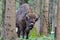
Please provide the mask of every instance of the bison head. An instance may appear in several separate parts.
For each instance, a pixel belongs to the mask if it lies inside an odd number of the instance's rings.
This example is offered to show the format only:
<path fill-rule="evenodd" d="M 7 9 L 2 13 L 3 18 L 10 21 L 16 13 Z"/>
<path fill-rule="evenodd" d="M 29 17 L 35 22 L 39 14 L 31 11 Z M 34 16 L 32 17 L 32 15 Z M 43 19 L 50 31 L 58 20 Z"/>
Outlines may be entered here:
<path fill-rule="evenodd" d="M 33 13 L 28 13 L 26 16 L 26 22 L 27 30 L 31 29 L 30 30 L 33 28 L 33 27 L 35 23 L 38 19 L 38 18 L 37 14 Z"/>

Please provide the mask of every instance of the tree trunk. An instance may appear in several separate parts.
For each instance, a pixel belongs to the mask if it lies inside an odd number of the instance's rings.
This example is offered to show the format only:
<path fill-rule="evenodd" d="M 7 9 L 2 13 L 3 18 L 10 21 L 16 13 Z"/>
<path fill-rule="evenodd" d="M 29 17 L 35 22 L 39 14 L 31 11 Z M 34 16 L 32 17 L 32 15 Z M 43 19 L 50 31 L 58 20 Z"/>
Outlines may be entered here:
<path fill-rule="evenodd" d="M 15 0 L 6 0 L 6 7 L 5 12 L 4 25 L 4 29 L 5 33 L 4 31 L 5 36 L 4 34 L 5 38 L 4 40 L 16 40 L 16 30 L 15 32 L 16 28 L 16 25 L 15 27 L 16 20 L 15 22 L 16 18 L 16 14 L 15 9 L 16 11 L 15 6 Z"/>
<path fill-rule="evenodd" d="M 53 0 L 49 0 L 50 4 L 49 2 L 50 6 L 49 4 L 49 25 L 48 29 L 49 29 L 48 33 L 51 33 L 53 27 L 52 26 L 53 20 L 52 22 L 53 14 L 54 14 L 53 11 Z"/>
<path fill-rule="evenodd" d="M 43 16 L 44 12 L 43 14 L 44 6 L 44 0 L 40 0 L 40 36 L 43 32 Z"/>
<path fill-rule="evenodd" d="M 56 36 L 56 40 L 60 40 L 60 30 L 59 32 L 60 28 L 60 0 L 58 0 L 58 9 L 57 13 L 58 11 L 57 18 L 57 29 L 56 34 L 57 32 Z"/>
<path fill-rule="evenodd" d="M 34 4 L 35 4 L 32 8 L 34 9 L 35 13 L 39 15 L 40 16 L 40 0 L 34 0 Z M 37 32 L 36 33 L 38 36 L 40 29 L 40 17 L 39 19 L 37 22 L 36 22 L 34 27 L 35 27 Z"/>
<path fill-rule="evenodd" d="M 49 0 L 44 0 L 44 15 L 43 22 L 44 20 L 43 25 L 43 31 L 46 35 L 47 37 L 48 33 L 48 29 L 47 31 L 48 25 L 48 12 L 49 4 Z"/>

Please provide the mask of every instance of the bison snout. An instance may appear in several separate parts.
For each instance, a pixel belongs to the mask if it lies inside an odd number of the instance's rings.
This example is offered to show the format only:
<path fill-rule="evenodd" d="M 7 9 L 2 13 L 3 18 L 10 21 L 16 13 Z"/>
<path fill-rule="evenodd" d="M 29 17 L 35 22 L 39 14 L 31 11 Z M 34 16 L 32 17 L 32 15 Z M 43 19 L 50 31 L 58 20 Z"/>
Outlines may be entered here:
<path fill-rule="evenodd" d="M 29 24 L 31 25 L 35 24 L 33 23 Z"/>
<path fill-rule="evenodd" d="M 34 24 L 35 23 L 32 23 L 28 26 L 32 27 Z"/>
<path fill-rule="evenodd" d="M 33 24 L 35 23 L 31 23 L 29 26 L 30 31 L 33 27 L 35 25 Z"/>

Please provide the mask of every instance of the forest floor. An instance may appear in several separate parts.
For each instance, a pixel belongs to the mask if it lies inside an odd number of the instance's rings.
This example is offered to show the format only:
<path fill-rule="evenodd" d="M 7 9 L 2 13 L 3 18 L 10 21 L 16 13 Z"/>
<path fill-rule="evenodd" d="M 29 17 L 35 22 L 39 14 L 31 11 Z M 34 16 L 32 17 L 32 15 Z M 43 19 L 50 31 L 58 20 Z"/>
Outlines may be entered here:
<path fill-rule="evenodd" d="M 36 32 L 35 28 L 34 28 L 30 31 L 29 35 L 29 39 L 24 39 L 20 38 L 20 40 L 54 40 L 54 34 L 52 33 L 47 36 L 47 37 L 43 34 L 44 35 L 39 35 L 39 33 L 37 37 Z"/>
<path fill-rule="evenodd" d="M 36 38 L 30 38 L 29 36 L 29 39 L 24 39 L 20 38 L 20 40 L 54 40 L 54 34 L 49 34 L 49 36 L 48 37 L 44 36 Z"/>

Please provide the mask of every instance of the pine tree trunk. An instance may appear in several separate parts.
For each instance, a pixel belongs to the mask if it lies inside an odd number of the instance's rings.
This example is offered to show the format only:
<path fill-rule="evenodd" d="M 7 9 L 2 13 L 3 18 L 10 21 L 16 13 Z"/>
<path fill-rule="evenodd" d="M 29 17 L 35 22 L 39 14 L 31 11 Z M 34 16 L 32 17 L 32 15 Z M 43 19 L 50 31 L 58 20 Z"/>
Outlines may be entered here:
<path fill-rule="evenodd" d="M 55 32 L 57 32 L 56 36 L 56 40 L 60 40 L 60 30 L 59 32 L 60 28 L 60 0 L 58 0 L 58 9 L 57 13 L 58 11 L 57 16 L 57 31 Z"/>
<path fill-rule="evenodd" d="M 38 14 L 39 17 L 40 15 L 40 0 L 34 0 L 34 4 L 35 4 L 33 8 L 36 14 Z M 38 36 L 40 29 L 40 17 L 39 20 L 36 22 L 34 27 L 35 27 L 37 32 L 36 33 Z"/>
<path fill-rule="evenodd" d="M 44 6 L 43 8 L 44 4 L 44 0 L 40 0 L 40 31 L 39 31 L 41 35 L 43 32 L 43 16 L 44 12 L 43 14 Z"/>
<path fill-rule="evenodd" d="M 15 32 L 16 29 L 16 25 L 15 27 L 16 20 L 15 22 L 16 18 L 16 16 L 15 18 L 16 14 L 15 9 L 16 11 L 15 6 L 15 0 L 6 0 L 6 7 L 5 12 L 4 25 L 4 29 L 5 33 L 4 31 L 5 37 L 5 39 L 3 40 L 16 40 L 16 30 Z"/>
<path fill-rule="evenodd" d="M 49 0 L 44 0 L 44 15 L 43 22 L 44 20 L 43 25 L 43 33 L 47 34 L 46 35 L 47 37 L 48 33 L 48 29 L 47 31 L 48 25 L 48 12 L 49 4 Z"/>

